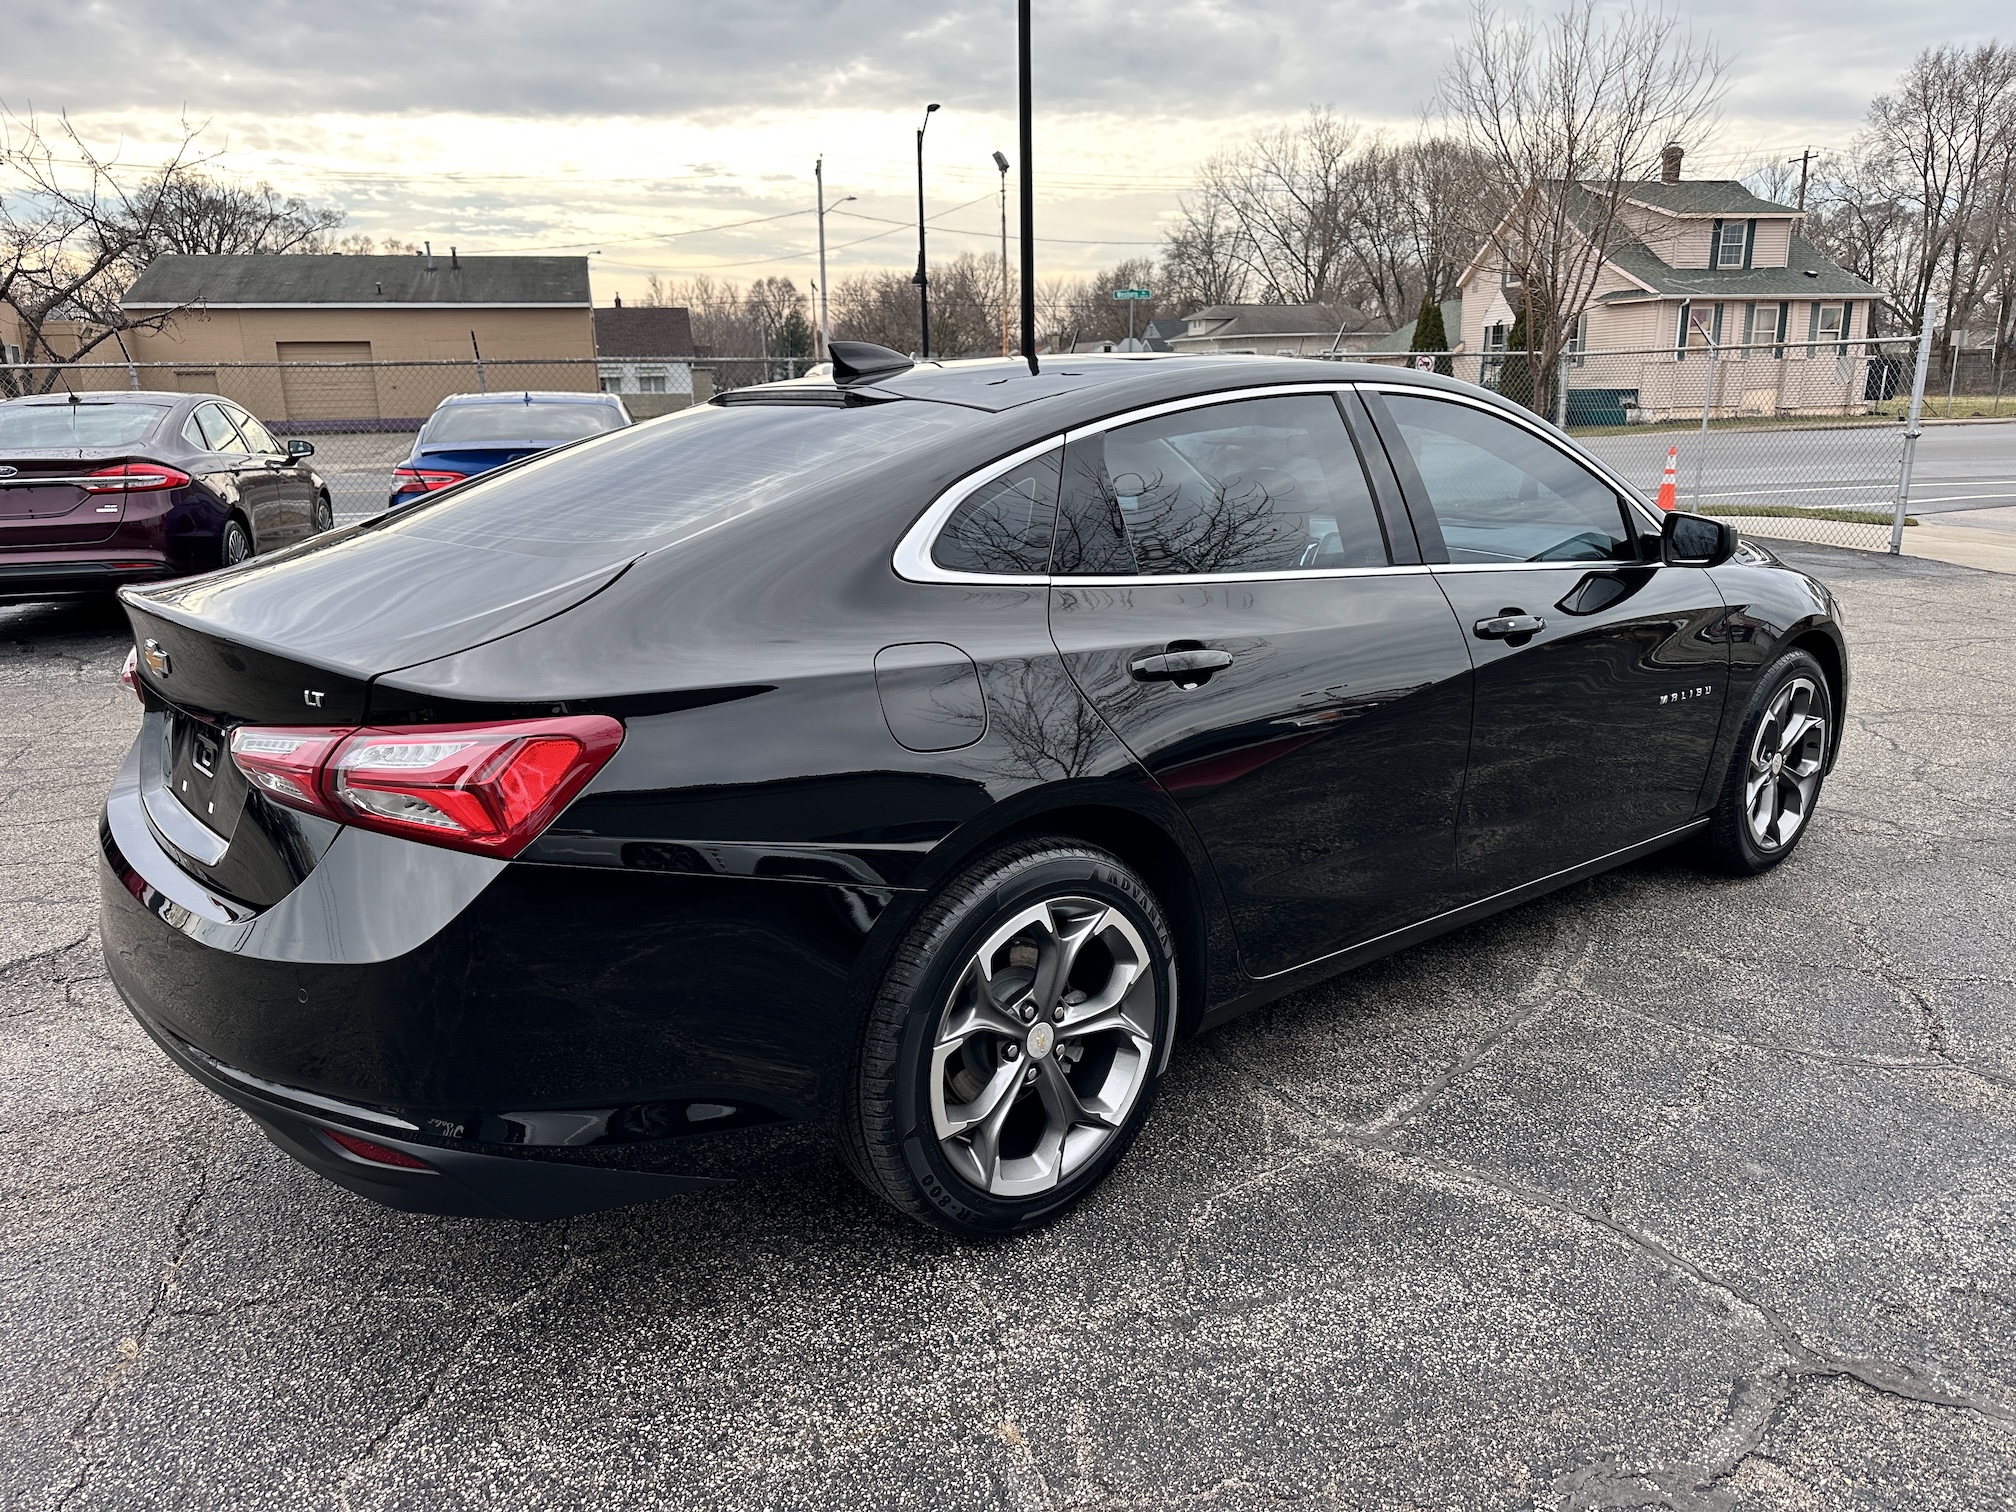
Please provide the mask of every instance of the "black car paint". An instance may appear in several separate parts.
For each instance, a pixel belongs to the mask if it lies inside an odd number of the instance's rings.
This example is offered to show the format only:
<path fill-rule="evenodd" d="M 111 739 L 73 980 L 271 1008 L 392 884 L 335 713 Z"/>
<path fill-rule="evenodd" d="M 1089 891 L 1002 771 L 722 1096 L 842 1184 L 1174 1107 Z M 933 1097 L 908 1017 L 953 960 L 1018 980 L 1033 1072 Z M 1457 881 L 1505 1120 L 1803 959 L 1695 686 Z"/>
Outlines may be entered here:
<path fill-rule="evenodd" d="M 35 462 L 63 461 L 77 468 L 98 468 L 126 461 L 153 462 L 175 468 L 192 479 L 185 487 L 104 497 L 124 504 L 112 527 L 95 539 L 15 539 L 0 523 L 0 603 L 106 594 L 121 586 L 187 577 L 219 568 L 224 527 L 234 514 L 245 522 L 256 554 L 312 536 L 314 501 L 329 491 L 304 455 L 215 453 L 184 435 L 198 406 L 231 402 L 218 395 L 137 390 L 83 395 L 90 404 L 146 404 L 162 408 L 164 416 L 144 441 L 123 447 L 36 450 Z M 7 401 L 11 405 L 53 402 L 48 396 Z"/>
<path fill-rule="evenodd" d="M 1188 359 L 976 383 L 926 368 L 877 389 L 973 410 L 958 438 L 659 552 L 526 572 L 499 609 L 497 585 L 353 527 L 204 582 L 127 595 L 136 630 L 177 658 L 171 679 L 142 673 L 148 703 L 211 723 L 415 723 L 560 712 L 609 712 L 626 720 L 625 744 L 580 798 L 516 862 L 499 863 L 358 831 L 254 825 L 294 890 L 253 900 L 170 858 L 141 808 L 139 750 L 105 818 L 104 939 L 114 981 L 166 1049 L 303 1153 L 298 1126 L 375 1127 L 285 1093 L 396 1114 L 420 1145 L 487 1159 L 539 1158 L 696 1180 L 738 1175 L 825 1147 L 868 999 L 929 890 L 1007 835 L 1061 831 L 1113 848 L 1161 891 L 1181 941 L 1180 1023 L 1185 1032 L 1665 842 L 1706 805 L 1749 687 L 1784 645 L 1814 645 L 1845 696 L 1845 655 L 1826 590 L 1757 552 L 1703 574 L 1678 610 L 1661 597 L 1650 556 L 1621 601 L 1559 643 L 1584 645 L 1568 675 L 1522 679 L 1533 695 L 1559 702 L 1619 677 L 1723 682 L 1714 719 L 1687 708 L 1691 740 L 1712 729 L 1694 804 L 1645 811 L 1646 832 L 1564 862 L 1545 830 L 1546 797 L 1511 831 L 1527 849 L 1466 873 L 1458 842 L 1474 646 L 1445 602 L 1446 633 L 1382 639 L 1379 608 L 1344 612 L 1381 659 L 1368 678 L 1341 678 L 1319 635 L 1281 633 L 1312 610 L 1307 584 L 1268 584 L 1264 615 L 1193 597 L 1091 623 L 1082 587 L 905 582 L 891 568 L 891 547 L 941 491 L 978 468 L 1075 425 L 1213 390 L 1311 381 L 1309 363 Z M 1159 686 L 1152 715 L 1102 709 L 1100 657 L 1160 647 L 1184 629 L 1276 658 L 1285 695 Z M 1377 819 L 1394 842 L 1422 845 L 1402 901 L 1381 900 L 1367 876 L 1379 849 L 1316 801 L 1340 785 L 1363 813 L 1410 763 L 1426 780 Z M 904 743 L 903 697 L 971 677 L 985 698 L 979 738 L 935 752 Z M 432 583 L 428 612 L 388 626 L 330 611 L 346 600 L 385 605 L 383 583 Z M 385 1178 L 316 1145 L 317 1169 L 384 1200 Z M 1416 536 L 1394 477 L 1373 478 L 1404 561 Z M 733 1107 L 735 1128 L 680 1123 L 680 1107 Z M 897 646 L 921 677 L 877 679 L 877 657 Z M 1323 379 L 1393 382 L 1390 371 L 1325 367 Z M 1442 581 L 1426 574 L 1381 579 L 1415 595 Z M 452 1207 L 423 1181 L 400 1205 Z M 1501 744 L 1548 718 L 1545 708 L 1504 726 Z M 204 1056 L 277 1092 L 204 1071 Z M 504 1210 L 548 1217 L 550 1195 Z M 580 1208 L 626 1199 L 597 1184 Z M 1270 736 L 1310 712 L 1338 717 Z"/>

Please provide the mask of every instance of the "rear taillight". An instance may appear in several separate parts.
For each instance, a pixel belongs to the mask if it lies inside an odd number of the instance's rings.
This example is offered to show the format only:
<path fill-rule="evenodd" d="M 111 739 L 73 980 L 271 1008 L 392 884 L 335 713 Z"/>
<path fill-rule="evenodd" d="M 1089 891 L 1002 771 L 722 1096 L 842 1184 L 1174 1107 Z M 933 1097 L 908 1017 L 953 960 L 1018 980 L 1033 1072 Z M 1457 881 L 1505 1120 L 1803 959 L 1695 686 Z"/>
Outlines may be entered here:
<path fill-rule="evenodd" d="M 138 675 L 138 647 L 130 650 L 119 674 L 120 682 L 144 705 L 145 699 Z"/>
<path fill-rule="evenodd" d="M 589 715 L 490 724 L 398 728 L 240 727 L 231 738 L 232 758 L 251 783 L 277 802 L 341 822 L 448 847 L 509 858 L 529 844 L 585 786 L 622 743 L 623 727 L 613 717 Z"/>
<path fill-rule="evenodd" d="M 464 481 L 467 475 L 460 472 L 399 467 L 394 469 L 395 490 L 397 496 L 422 494 L 443 489 Z"/>
<path fill-rule="evenodd" d="M 87 493 L 127 493 L 179 488 L 191 485 L 192 479 L 188 474 L 174 468 L 151 463 L 125 463 L 99 470 L 87 476 L 81 485 Z"/>

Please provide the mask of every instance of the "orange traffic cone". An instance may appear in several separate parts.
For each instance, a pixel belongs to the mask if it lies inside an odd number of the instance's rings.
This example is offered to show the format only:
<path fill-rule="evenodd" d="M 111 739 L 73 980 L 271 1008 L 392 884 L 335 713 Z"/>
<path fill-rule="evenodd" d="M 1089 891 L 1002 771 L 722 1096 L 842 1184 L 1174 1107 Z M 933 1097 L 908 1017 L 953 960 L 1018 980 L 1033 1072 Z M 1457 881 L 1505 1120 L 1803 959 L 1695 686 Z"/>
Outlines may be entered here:
<path fill-rule="evenodd" d="M 1677 445 L 1670 447 L 1662 481 L 1656 496 L 1656 506 L 1663 511 L 1675 511 L 1677 507 Z"/>

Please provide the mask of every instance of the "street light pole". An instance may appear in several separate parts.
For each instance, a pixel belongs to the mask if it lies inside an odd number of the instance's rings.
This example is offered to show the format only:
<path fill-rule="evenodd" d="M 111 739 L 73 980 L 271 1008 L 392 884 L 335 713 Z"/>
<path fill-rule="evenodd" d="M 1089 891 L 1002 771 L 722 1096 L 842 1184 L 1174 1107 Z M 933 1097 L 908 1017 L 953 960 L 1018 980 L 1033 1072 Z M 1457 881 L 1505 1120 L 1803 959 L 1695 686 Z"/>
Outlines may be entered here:
<path fill-rule="evenodd" d="M 918 266 L 913 282 L 919 287 L 920 305 L 920 358 L 929 359 L 930 346 L 924 188 L 923 153 L 925 134 L 932 114 L 941 108 L 938 102 L 927 104 L 922 122 L 916 132 L 918 227 Z"/>
<path fill-rule="evenodd" d="M 815 183 L 817 188 L 818 264 L 818 318 L 819 358 L 824 361 L 830 354 L 830 317 L 824 219 L 827 209 L 823 195 L 823 154 L 815 161 Z M 835 202 L 836 206 L 855 201 L 857 197 L 850 195 Z"/>
<path fill-rule="evenodd" d="M 997 149 L 992 155 L 1000 175 L 1000 228 L 1001 286 L 1001 356 L 1006 357 L 1011 354 L 1009 265 L 1007 247 L 1006 178 L 1010 168 L 1009 160 Z"/>

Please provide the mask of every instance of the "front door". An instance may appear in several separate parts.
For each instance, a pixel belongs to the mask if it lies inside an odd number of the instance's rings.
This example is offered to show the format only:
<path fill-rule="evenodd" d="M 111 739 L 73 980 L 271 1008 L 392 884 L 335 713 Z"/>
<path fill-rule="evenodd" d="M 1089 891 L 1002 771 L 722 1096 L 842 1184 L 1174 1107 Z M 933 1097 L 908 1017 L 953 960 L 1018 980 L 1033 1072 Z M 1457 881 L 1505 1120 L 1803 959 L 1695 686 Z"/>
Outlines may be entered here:
<path fill-rule="evenodd" d="M 1465 633 L 1476 672 L 1475 721 L 1459 846 L 1462 867 L 1480 895 L 1519 885 L 1675 829 L 1698 815 L 1727 689 L 1723 599 L 1705 570 L 1657 565 L 1656 550 L 1613 487 L 1544 435 L 1484 406 L 1444 397 L 1389 391 L 1368 399 L 1394 453 L 1428 555 L 1445 559 L 1433 570 Z"/>
<path fill-rule="evenodd" d="M 1450 607 L 1423 566 L 1394 566 L 1358 453 L 1329 392 L 1207 403 L 1069 440 L 1051 597 L 1051 633 L 1076 684 L 1193 823 L 1227 896 L 1246 970 L 1268 976 L 1447 907 L 1454 885 L 1454 840 L 1470 722 L 1469 659 Z"/>
<path fill-rule="evenodd" d="M 226 409 L 258 465 L 267 471 L 275 524 L 273 538 L 276 544 L 302 539 L 313 532 L 314 485 L 307 469 L 256 419 L 237 407 L 226 405 Z"/>

